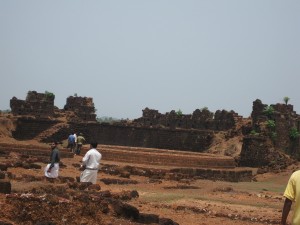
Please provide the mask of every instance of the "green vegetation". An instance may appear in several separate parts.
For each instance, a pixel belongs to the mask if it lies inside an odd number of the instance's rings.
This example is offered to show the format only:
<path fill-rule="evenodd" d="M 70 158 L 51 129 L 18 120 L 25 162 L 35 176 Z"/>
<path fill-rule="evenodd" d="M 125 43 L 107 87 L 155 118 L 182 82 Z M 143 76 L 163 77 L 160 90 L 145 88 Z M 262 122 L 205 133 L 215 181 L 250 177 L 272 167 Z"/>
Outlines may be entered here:
<path fill-rule="evenodd" d="M 250 132 L 250 135 L 256 136 L 260 135 L 259 134 L 257 131 L 253 130 Z"/>
<path fill-rule="evenodd" d="M 274 120 L 267 120 L 267 127 L 273 130 L 274 128 L 275 130 L 276 125 Z"/>
<path fill-rule="evenodd" d="M 286 96 L 286 97 L 283 98 L 283 100 L 287 106 L 289 99 L 290 101 L 290 98 Z"/>
<path fill-rule="evenodd" d="M 293 140 L 297 139 L 300 135 L 299 130 L 298 132 L 297 128 L 294 127 L 290 129 L 289 136 L 291 140 Z"/>
<path fill-rule="evenodd" d="M 77 93 L 74 93 L 74 97 L 78 97 Z"/>
<path fill-rule="evenodd" d="M 97 122 L 102 123 L 107 123 L 112 124 L 118 122 L 120 122 L 120 119 L 118 119 L 111 117 L 99 117 L 101 118 L 96 118 Z"/>
<path fill-rule="evenodd" d="M 44 92 L 46 99 L 53 99 L 54 101 L 55 95 L 51 92 L 45 91 L 45 94 Z"/>
<path fill-rule="evenodd" d="M 177 116 L 182 116 L 183 114 L 180 108 L 178 111 L 176 111 Z"/>
<path fill-rule="evenodd" d="M 275 141 L 277 137 L 277 133 L 273 131 L 273 132 L 270 133 L 270 138 L 273 140 L 271 141 Z"/>
<path fill-rule="evenodd" d="M 274 109 L 272 106 L 266 106 L 263 112 L 264 113 L 269 117 L 273 115 L 275 110 Z"/>
<path fill-rule="evenodd" d="M 0 110 L 0 113 L 7 114 L 11 113 L 11 110 L 9 109 L 5 110 Z"/>
<path fill-rule="evenodd" d="M 171 203 L 175 201 L 177 201 L 181 199 L 184 199 L 184 194 L 174 193 L 167 193 L 163 192 L 165 193 L 148 193 L 142 197 L 146 200 L 148 201 L 155 202 Z"/>

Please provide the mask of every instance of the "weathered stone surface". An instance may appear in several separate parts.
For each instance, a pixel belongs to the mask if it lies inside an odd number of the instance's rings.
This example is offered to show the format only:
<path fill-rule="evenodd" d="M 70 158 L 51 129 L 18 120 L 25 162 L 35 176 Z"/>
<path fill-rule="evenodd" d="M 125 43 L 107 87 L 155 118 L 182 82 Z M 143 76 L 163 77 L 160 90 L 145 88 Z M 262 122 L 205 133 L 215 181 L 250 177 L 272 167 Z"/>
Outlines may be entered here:
<path fill-rule="evenodd" d="M 162 225 L 177 225 L 179 224 L 170 219 L 166 218 L 159 218 L 159 223 L 157 224 Z"/>
<path fill-rule="evenodd" d="M 5 179 L 5 173 L 1 171 L 0 172 L 0 179 Z"/>
<path fill-rule="evenodd" d="M 27 96 L 26 100 L 20 100 L 15 97 L 13 97 L 10 101 L 10 106 L 13 114 L 16 115 L 31 115 L 31 116 L 47 118 L 49 116 L 53 116 L 54 114 L 54 100 L 55 96 L 49 95 L 42 93 L 38 93 L 35 91 L 29 91 L 27 95 Z"/>
<path fill-rule="evenodd" d="M 140 215 L 138 221 L 140 223 L 146 224 L 150 224 L 155 223 L 156 225 L 159 221 L 159 216 L 154 214 L 150 214 L 140 213 Z"/>
<path fill-rule="evenodd" d="M 112 206 L 113 209 L 116 214 L 117 215 L 126 218 L 135 219 L 133 220 L 138 220 L 139 218 L 139 210 L 137 208 L 126 203 L 123 203 L 119 201 L 113 201 Z"/>
<path fill-rule="evenodd" d="M 64 105 L 64 110 L 74 112 L 76 116 L 71 117 L 67 120 L 75 122 L 82 121 L 96 121 L 95 106 L 94 108 L 93 98 L 87 97 L 77 97 L 71 96 L 67 98 L 67 102 L 65 106 Z"/>
<path fill-rule="evenodd" d="M 4 179 L 0 179 L 0 193 L 9 194 L 11 193 L 11 185 L 10 181 Z"/>
<path fill-rule="evenodd" d="M 177 128 L 189 129 L 222 130 L 227 130 L 234 127 L 237 119 L 239 118 L 238 114 L 233 111 L 229 112 L 225 110 L 218 110 L 214 113 L 210 112 L 209 110 L 205 108 L 201 110 L 197 109 L 191 114 L 177 114 L 173 109 L 171 112 L 164 114 L 159 113 L 158 110 L 149 109 L 148 107 L 143 110 L 143 116 L 140 118 L 133 121 L 133 125 L 134 124 L 138 126 L 155 127 L 162 127 L 174 129 Z"/>

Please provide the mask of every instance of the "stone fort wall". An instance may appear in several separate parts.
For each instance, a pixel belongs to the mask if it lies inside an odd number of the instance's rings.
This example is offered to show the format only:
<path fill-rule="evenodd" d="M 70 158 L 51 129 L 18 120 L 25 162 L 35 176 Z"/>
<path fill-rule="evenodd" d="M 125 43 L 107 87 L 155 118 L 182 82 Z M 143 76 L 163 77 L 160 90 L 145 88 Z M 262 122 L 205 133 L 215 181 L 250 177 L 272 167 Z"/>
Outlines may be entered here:
<path fill-rule="evenodd" d="M 140 118 L 133 121 L 134 126 L 157 127 L 166 127 L 171 129 L 180 128 L 187 129 L 210 130 L 221 131 L 228 130 L 235 127 L 237 121 L 243 118 L 233 111 L 217 110 L 214 114 L 207 109 L 197 109 L 191 114 L 178 114 L 173 110 L 165 114 L 161 114 L 157 110 L 146 108 L 143 111 L 143 116 Z"/>
<path fill-rule="evenodd" d="M 83 135 L 86 139 L 88 144 L 92 140 L 96 140 L 99 144 L 112 145 L 120 145 L 138 147 L 142 147 L 181 150 L 200 152 L 204 151 L 211 145 L 213 138 L 213 131 L 187 130 L 175 130 L 159 128 L 149 128 L 114 125 L 94 123 L 69 123 L 67 127 L 57 130 L 57 132 L 50 134 L 43 139 L 44 142 L 59 141 L 66 140 L 68 136 L 72 131 L 76 131 L 78 133 L 83 133 Z M 40 120 L 32 118 L 18 118 L 16 129 L 12 133 L 13 137 L 18 140 L 26 140 L 31 139 L 37 136 L 41 133 L 57 123 L 59 121 L 47 120 Z"/>
<path fill-rule="evenodd" d="M 55 94 L 48 92 L 42 93 L 38 93 L 35 91 L 29 91 L 27 94 L 26 100 L 21 100 L 14 97 L 10 100 L 10 104 L 11 110 L 13 115 L 18 116 L 33 116 L 37 118 L 47 118 L 51 119 L 59 116 L 59 114 L 63 113 L 67 114 L 67 120 L 72 121 L 80 122 L 81 121 L 96 121 L 95 106 L 94 108 L 93 98 L 87 97 L 81 97 L 69 96 L 66 101 L 66 104 L 63 109 L 58 109 L 54 104 Z"/>
<path fill-rule="evenodd" d="M 44 93 L 38 93 L 35 91 L 29 91 L 27 95 L 27 96 L 26 100 L 20 100 L 15 97 L 13 97 L 10 101 L 10 105 L 13 115 L 30 115 L 38 117 L 50 117 L 54 116 L 54 98 L 56 98 L 52 95 L 48 95 Z"/>

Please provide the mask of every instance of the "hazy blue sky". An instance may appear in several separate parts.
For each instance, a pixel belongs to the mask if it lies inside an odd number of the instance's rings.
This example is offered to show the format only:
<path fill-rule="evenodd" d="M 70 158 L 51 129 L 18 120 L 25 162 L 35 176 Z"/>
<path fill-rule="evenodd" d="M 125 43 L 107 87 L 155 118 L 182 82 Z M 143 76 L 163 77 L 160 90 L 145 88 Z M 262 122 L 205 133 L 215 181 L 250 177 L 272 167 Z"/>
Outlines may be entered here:
<path fill-rule="evenodd" d="M 264 104 L 274 104 L 282 101 L 283 97 L 289 96 L 296 112 L 300 114 L 300 0 L 135 0 L 86 0 L 82 1 L 68 0 L 0 0 L 0 73 L 1 77 L 0 110 L 10 109 L 9 102 L 13 96 L 25 100 L 28 91 L 33 90 L 43 93 L 49 91 L 55 94 L 55 105 L 62 109 L 66 102 L 66 98 L 75 94 L 93 98 L 98 116 L 110 116 L 118 118 L 137 118 L 142 116 L 142 110 L 147 107 L 163 113 L 181 109 L 184 114 L 190 114 L 196 109 L 206 107 L 213 112 L 219 109 L 233 110 L 247 118 L 251 114 L 253 101 L 260 98 Z"/>

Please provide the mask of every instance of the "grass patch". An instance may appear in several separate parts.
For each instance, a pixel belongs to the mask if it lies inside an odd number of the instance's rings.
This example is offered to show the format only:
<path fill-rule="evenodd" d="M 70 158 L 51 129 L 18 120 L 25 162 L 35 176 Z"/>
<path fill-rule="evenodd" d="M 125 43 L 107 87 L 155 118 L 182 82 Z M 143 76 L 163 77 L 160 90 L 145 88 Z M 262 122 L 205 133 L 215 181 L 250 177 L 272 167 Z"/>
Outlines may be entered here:
<path fill-rule="evenodd" d="M 241 206 L 245 205 L 250 206 L 264 208 L 281 209 L 282 207 L 282 205 L 278 206 L 274 204 L 270 204 L 266 203 L 258 202 L 253 203 L 241 200 L 232 200 L 216 198 L 212 198 L 211 196 L 209 197 L 195 197 L 194 199 L 203 201 L 212 202 L 218 202 L 220 203 Z"/>
<path fill-rule="evenodd" d="M 166 203 L 170 203 L 174 201 L 176 201 L 180 199 L 185 199 L 186 197 L 185 195 L 173 193 L 147 193 L 141 196 L 140 197 L 140 198 L 146 201 L 153 202 Z"/>
<path fill-rule="evenodd" d="M 250 191 L 254 191 L 259 192 L 263 190 L 266 190 L 277 193 L 283 193 L 285 189 L 286 185 L 287 184 L 282 185 L 280 184 L 276 184 L 273 182 L 250 182 L 244 183 L 246 182 L 242 182 L 237 184 L 236 183 L 236 188 L 238 189 Z"/>

